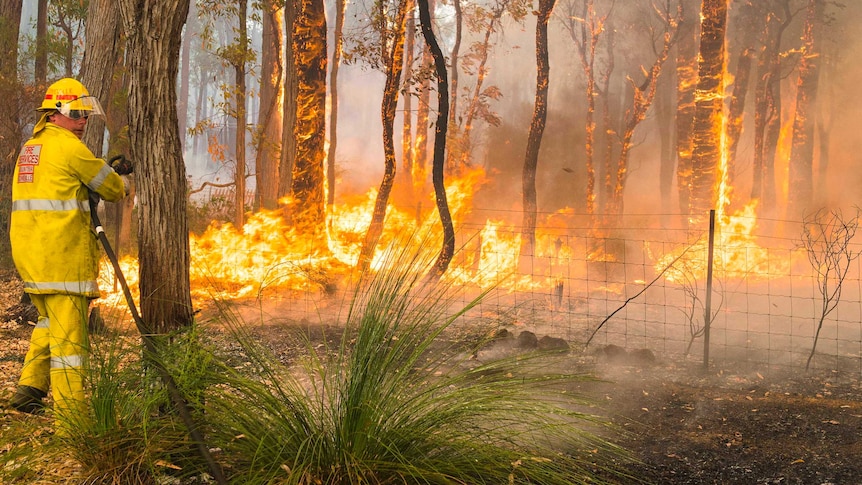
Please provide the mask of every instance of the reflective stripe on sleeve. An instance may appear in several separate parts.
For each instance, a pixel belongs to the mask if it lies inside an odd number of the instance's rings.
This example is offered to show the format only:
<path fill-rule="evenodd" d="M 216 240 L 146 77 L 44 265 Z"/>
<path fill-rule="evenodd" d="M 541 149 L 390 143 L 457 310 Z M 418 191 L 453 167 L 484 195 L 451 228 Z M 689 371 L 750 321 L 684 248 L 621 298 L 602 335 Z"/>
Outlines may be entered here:
<path fill-rule="evenodd" d="M 51 365 L 50 363 L 52 369 L 74 368 L 79 368 L 83 366 L 83 358 L 79 355 L 70 355 L 68 356 L 52 356 L 51 359 Z"/>
<path fill-rule="evenodd" d="M 98 286 L 95 280 L 89 281 L 76 281 L 54 282 L 24 282 L 24 288 L 40 291 L 80 294 L 98 293 Z"/>
<path fill-rule="evenodd" d="M 105 164 L 99 172 L 87 185 L 91 189 L 94 191 L 98 191 L 106 179 L 113 171 L 111 167 Z"/>
<path fill-rule="evenodd" d="M 49 318 L 47 317 L 43 317 L 39 318 L 34 328 L 47 329 L 49 328 Z"/>
<path fill-rule="evenodd" d="M 70 200 L 31 199 L 13 201 L 12 207 L 12 211 L 67 211 L 78 210 L 86 212 L 90 211 L 89 201 L 80 201 L 76 199 Z"/>

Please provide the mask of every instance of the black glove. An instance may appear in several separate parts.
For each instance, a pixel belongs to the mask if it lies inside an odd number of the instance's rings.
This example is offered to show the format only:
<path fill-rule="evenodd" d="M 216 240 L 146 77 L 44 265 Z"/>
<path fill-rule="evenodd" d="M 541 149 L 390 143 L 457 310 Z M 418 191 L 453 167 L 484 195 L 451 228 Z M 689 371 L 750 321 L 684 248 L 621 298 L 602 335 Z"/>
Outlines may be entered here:
<path fill-rule="evenodd" d="M 98 193 L 94 191 L 90 190 L 89 191 L 89 199 L 90 209 L 91 211 L 95 211 L 101 199 Z"/>
<path fill-rule="evenodd" d="M 109 164 L 117 174 L 122 175 L 127 175 L 133 173 L 134 169 L 133 163 L 129 160 L 125 158 L 125 156 L 121 154 L 113 157 L 109 160 Z"/>

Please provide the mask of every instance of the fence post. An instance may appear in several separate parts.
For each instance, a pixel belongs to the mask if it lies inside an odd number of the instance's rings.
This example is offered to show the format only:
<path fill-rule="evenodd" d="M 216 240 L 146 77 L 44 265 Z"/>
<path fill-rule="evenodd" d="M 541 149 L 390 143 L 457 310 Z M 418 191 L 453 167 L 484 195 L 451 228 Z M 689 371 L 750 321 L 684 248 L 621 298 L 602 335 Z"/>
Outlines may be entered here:
<path fill-rule="evenodd" d="M 709 225 L 708 252 L 706 290 L 704 309 L 704 341 L 703 364 L 704 371 L 708 369 L 711 316 L 711 306 L 712 284 L 713 271 L 714 249 L 715 223 L 715 210 L 710 210 Z"/>

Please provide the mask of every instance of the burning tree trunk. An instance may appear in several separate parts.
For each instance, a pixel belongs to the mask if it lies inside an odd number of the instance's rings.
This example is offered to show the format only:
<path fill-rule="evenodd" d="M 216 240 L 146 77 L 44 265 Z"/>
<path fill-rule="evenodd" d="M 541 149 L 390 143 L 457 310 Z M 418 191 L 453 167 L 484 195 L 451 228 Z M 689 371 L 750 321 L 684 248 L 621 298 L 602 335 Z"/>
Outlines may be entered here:
<path fill-rule="evenodd" d="M 279 169 L 278 198 L 292 195 L 294 165 L 296 157 L 296 141 L 298 85 L 295 32 L 298 12 L 300 11 L 299 0 L 286 0 L 284 4 L 285 32 L 285 44 L 284 61 L 285 61 L 283 121 L 281 147 L 281 157 Z"/>
<path fill-rule="evenodd" d="M 738 145 L 743 126 L 745 107 L 751 77 L 752 63 L 757 54 L 754 45 L 757 33 L 762 27 L 756 9 L 751 3 L 744 3 L 735 17 L 742 31 L 740 50 L 737 62 L 737 66 L 733 81 L 726 132 L 727 160 L 727 182 L 729 187 L 736 187 L 736 158 Z"/>
<path fill-rule="evenodd" d="M 614 176 L 613 191 L 607 207 L 606 214 L 612 217 L 621 215 L 623 210 L 624 189 L 627 179 L 629 155 L 633 144 L 632 139 L 636 128 L 645 118 L 655 96 L 657 84 L 662 68 L 676 39 L 676 30 L 678 26 L 679 10 L 675 17 L 670 11 L 664 12 L 665 30 L 662 34 L 662 46 L 644 81 L 638 85 L 629 77 L 633 93 L 632 106 L 627 110 L 623 132 L 621 138 L 620 152 Z"/>
<path fill-rule="evenodd" d="M 805 211 L 811 208 L 813 196 L 813 173 L 814 139 L 816 104 L 820 64 L 818 38 L 818 28 L 821 18 L 822 0 L 808 0 L 807 11 L 804 29 L 802 55 L 799 65 L 796 108 L 793 130 L 792 147 L 789 166 L 789 193 L 793 195 L 788 198 L 787 218 L 792 220 L 803 215 Z"/>
<path fill-rule="evenodd" d="M 394 141 L 394 123 L 403 64 L 404 34 L 408 2 L 404 0 L 398 0 L 397 10 L 391 31 L 382 32 L 386 54 L 385 58 L 386 80 L 381 107 L 381 119 L 383 127 L 384 159 L 384 175 L 376 199 L 371 221 L 365 236 L 358 263 L 360 273 L 368 270 L 382 232 L 390 193 L 396 176 L 396 163 Z"/>
<path fill-rule="evenodd" d="M 416 120 L 415 141 L 412 178 L 415 192 L 419 194 L 425 194 L 425 190 L 427 175 L 428 153 L 428 129 L 430 125 L 430 80 L 434 62 L 428 46 L 424 44 L 422 50 L 418 103 Z M 434 0 L 429 0 L 429 10 L 434 10 Z M 417 212 L 417 218 L 421 220 L 421 207 Z"/>
<path fill-rule="evenodd" d="M 722 147 L 721 142 L 724 95 L 723 85 L 725 62 L 725 49 L 724 45 L 727 17 L 727 0 L 703 0 L 701 18 L 700 53 L 699 57 L 698 82 L 695 98 L 695 115 L 693 125 L 693 139 L 691 193 L 689 215 L 697 220 L 706 215 L 718 202 L 718 178 L 722 169 L 720 165 Z"/>
<path fill-rule="evenodd" d="M 330 72 L 330 110 L 329 133 L 330 142 L 327 157 L 327 204 L 330 208 L 334 205 L 335 197 L 335 173 L 337 140 L 338 90 L 338 75 L 343 47 L 343 31 L 346 0 L 336 0 L 336 19 L 334 35 L 334 46 L 332 64 Z"/>
<path fill-rule="evenodd" d="M 325 10 L 323 0 L 301 0 L 300 7 L 294 26 L 295 63 L 297 76 L 296 121 L 295 131 L 296 149 L 293 172 L 292 191 L 294 199 L 291 213 L 293 225 L 306 235 L 314 249 L 327 248 L 325 225 L 325 185 L 324 170 L 325 112 L 327 59 Z"/>
<path fill-rule="evenodd" d="M 523 182 L 523 222 L 520 256 L 532 257 L 535 253 L 535 232 L 537 220 L 537 202 L 536 179 L 539 151 L 546 122 L 550 64 L 548 48 L 548 21 L 555 4 L 555 0 L 539 0 L 539 8 L 537 12 L 536 41 L 537 78 L 534 110 L 529 133 L 522 178 Z"/>
<path fill-rule="evenodd" d="M 764 47 L 758 62 L 758 75 L 756 91 L 755 112 L 754 168 L 753 172 L 752 199 L 762 199 L 761 206 L 770 213 L 775 210 L 776 199 L 775 176 L 774 170 L 776 153 L 781 131 L 781 98 L 780 93 L 781 63 L 780 46 L 784 31 L 789 26 L 793 16 L 790 11 L 789 0 L 779 0 L 768 5 L 766 26 L 764 33 L 765 38 Z M 770 8 L 775 4 L 780 4 L 783 12 L 783 20 Z"/>
<path fill-rule="evenodd" d="M 588 215 L 593 215 L 595 211 L 596 192 L 595 187 L 596 173 L 594 163 L 594 148 L 596 128 L 595 116 L 596 106 L 596 99 L 599 95 L 596 80 L 595 70 L 596 52 L 600 39 L 605 30 L 605 22 L 610 15 L 612 7 L 605 16 L 597 15 L 594 4 L 594 0 L 585 0 L 578 16 L 573 10 L 567 17 L 564 24 L 577 49 L 581 65 L 585 75 L 587 108 L 585 119 L 585 158 L 587 182 L 586 201 L 586 210 Z"/>
<path fill-rule="evenodd" d="M 454 253 L 454 230 L 444 185 L 444 170 L 447 126 L 449 119 L 449 88 L 447 80 L 446 62 L 432 29 L 428 0 L 418 0 L 421 29 L 425 40 L 433 56 L 437 81 L 438 105 L 438 116 L 435 125 L 434 154 L 432 176 L 437 207 L 443 228 L 443 236 L 442 247 L 434 266 L 433 273 L 428 277 L 436 280 L 445 273 Z"/>
<path fill-rule="evenodd" d="M 190 324 L 193 318 L 189 277 L 189 242 L 186 215 L 186 173 L 179 138 L 176 105 L 176 85 L 182 29 L 189 11 L 189 0 L 157 1 L 121 0 L 119 4 L 127 39 L 129 77 L 129 128 L 132 156 L 135 160 L 139 202 L 138 251 L 140 266 L 140 292 L 142 316 L 154 331 L 164 333 Z"/>
<path fill-rule="evenodd" d="M 684 7 L 679 28 L 680 42 L 677 43 L 676 69 L 677 79 L 677 107 L 676 122 L 677 166 L 677 183 L 680 209 L 684 213 L 688 213 L 690 204 L 692 171 L 692 154 L 693 150 L 692 129 L 695 112 L 695 91 L 697 84 L 697 57 L 699 45 L 698 25 L 696 21 L 698 10 L 694 5 L 692 0 L 681 0 L 679 5 Z"/>
<path fill-rule="evenodd" d="M 262 38 L 260 93 L 260 108 L 256 138 L 256 151 L 255 168 L 256 186 L 255 209 L 263 208 L 274 211 L 278 206 L 278 194 L 279 166 L 281 157 L 280 146 L 283 123 L 281 113 L 283 76 L 282 45 L 281 40 L 284 34 L 283 23 L 283 13 L 273 0 L 269 0 L 262 12 L 262 21 L 263 25 Z"/>

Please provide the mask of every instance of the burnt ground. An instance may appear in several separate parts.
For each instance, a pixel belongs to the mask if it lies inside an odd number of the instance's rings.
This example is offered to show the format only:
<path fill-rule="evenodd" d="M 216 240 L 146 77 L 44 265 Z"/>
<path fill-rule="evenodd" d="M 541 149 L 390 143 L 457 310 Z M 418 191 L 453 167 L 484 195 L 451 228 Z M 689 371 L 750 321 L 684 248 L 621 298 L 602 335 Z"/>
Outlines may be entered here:
<path fill-rule="evenodd" d="M 718 363 L 706 370 L 698 362 L 670 362 L 659 356 L 642 356 L 616 348 L 596 356 L 592 370 L 602 381 L 581 384 L 579 391 L 593 400 L 595 413 L 610 418 L 621 432 L 612 439 L 633 454 L 638 461 L 626 466 L 630 473 L 648 483 L 673 484 L 849 484 L 862 483 L 862 376 L 819 371 L 789 370 L 768 371 Z M 26 322 L 26 307 L 19 305 L 20 285 L 11 273 L 0 273 L 0 409 L 4 407 L 14 389 L 31 327 Z M 284 325 L 255 327 L 254 336 L 272 343 L 274 352 L 288 354 L 296 350 L 284 336 Z M 7 420 L 22 419 L 18 413 L 4 409 L 0 413 L 0 429 L 7 428 Z M 322 338 L 322 327 L 311 333 L 311 338 Z M 0 442 L 0 463 L 3 450 Z"/>

